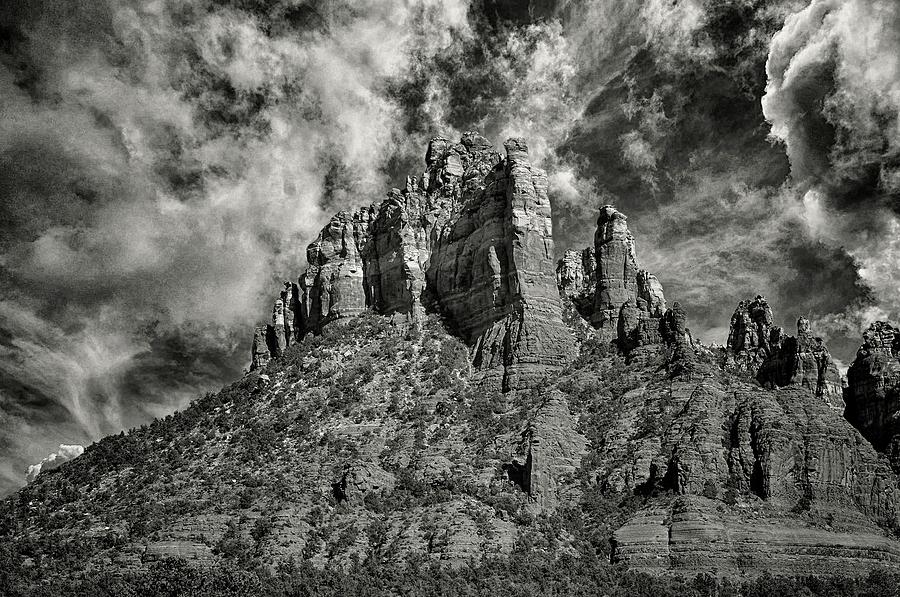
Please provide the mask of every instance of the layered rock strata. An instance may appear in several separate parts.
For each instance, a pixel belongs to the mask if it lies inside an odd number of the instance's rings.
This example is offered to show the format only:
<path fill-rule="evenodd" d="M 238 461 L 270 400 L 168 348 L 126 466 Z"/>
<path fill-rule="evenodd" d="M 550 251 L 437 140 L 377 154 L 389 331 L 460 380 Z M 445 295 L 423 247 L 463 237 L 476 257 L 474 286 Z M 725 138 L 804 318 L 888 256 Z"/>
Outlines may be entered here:
<path fill-rule="evenodd" d="M 369 310 L 388 315 L 399 315 L 404 322 L 419 322 L 426 306 L 440 312 L 454 331 L 470 345 L 474 365 L 506 390 L 527 386 L 568 362 L 574 352 L 573 337 L 561 320 L 561 304 L 555 277 L 551 214 L 545 172 L 530 165 L 527 146 L 520 138 L 506 141 L 504 158 L 481 136 L 468 132 L 457 144 L 441 138 L 432 139 L 426 154 L 426 169 L 422 177 L 409 177 L 403 190 L 393 189 L 384 201 L 356 211 L 336 214 L 307 250 L 308 269 L 300 279 L 296 307 L 296 336 L 319 331 L 330 322 Z"/>
<path fill-rule="evenodd" d="M 615 533 L 613 560 L 637 569 L 713 571 L 723 574 L 740 574 L 764 569 L 788 573 L 804 561 L 817 573 L 832 574 L 830 567 L 900 565 L 900 547 L 878 527 L 899 524 L 900 489 L 889 466 L 863 438 L 824 402 L 811 400 L 806 389 L 792 386 L 773 392 L 711 368 L 703 375 L 653 381 L 625 393 L 611 407 L 597 445 L 602 447 L 593 463 L 600 487 L 612 491 L 664 496 L 636 514 Z"/>
<path fill-rule="evenodd" d="M 830 576 L 852 570 L 857 576 L 885 567 L 900 567 L 900 546 L 884 535 L 882 529 L 860 520 L 857 526 L 846 525 L 840 531 L 812 526 L 786 516 L 761 516 L 755 512 L 752 518 L 723 511 L 716 502 L 694 496 L 685 496 L 666 506 L 648 508 L 632 518 L 614 534 L 614 561 L 626 564 L 629 568 L 651 572 L 663 569 L 690 575 L 702 572 L 732 576 L 755 575 L 763 571 L 776 575 L 794 575 L 800 572 L 822 576 Z"/>
<path fill-rule="evenodd" d="M 823 340 L 812 333 L 809 320 L 803 317 L 798 318 L 796 336 L 786 335 L 781 327 L 775 326 L 772 311 L 765 298 L 758 295 L 755 299 L 741 301 L 732 316 L 725 354 L 724 365 L 726 369 L 755 376 L 758 381 L 768 387 L 782 387 L 794 385 L 808 388 L 834 409 L 843 409 L 843 391 L 839 372 Z"/>
<path fill-rule="evenodd" d="M 864 341 L 847 373 L 847 387 L 844 394 L 846 419 L 851 423 L 879 450 L 888 454 L 895 470 L 900 471 L 900 330 L 885 322 L 872 323 L 863 335 Z"/>

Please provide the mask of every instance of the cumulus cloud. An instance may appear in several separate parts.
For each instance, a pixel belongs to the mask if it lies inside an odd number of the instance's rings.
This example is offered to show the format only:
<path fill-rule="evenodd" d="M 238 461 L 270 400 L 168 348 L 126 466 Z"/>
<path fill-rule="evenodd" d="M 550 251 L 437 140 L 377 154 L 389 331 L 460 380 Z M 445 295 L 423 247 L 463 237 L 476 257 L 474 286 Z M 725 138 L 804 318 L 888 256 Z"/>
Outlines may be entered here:
<path fill-rule="evenodd" d="M 64 463 L 77 457 L 84 453 L 84 446 L 76 445 L 60 444 L 57 452 L 51 453 L 36 464 L 30 465 L 27 470 L 26 480 L 30 483 L 41 473 L 57 468 Z"/>
<path fill-rule="evenodd" d="M 900 275 L 900 253 L 897 246 L 900 208 L 900 31 L 900 7 L 895 2 L 876 0 L 816 0 L 786 20 L 784 28 L 773 38 L 766 67 L 768 81 L 762 106 L 773 137 L 783 142 L 790 160 L 793 180 L 803 198 L 805 218 L 812 236 L 832 245 L 840 245 L 855 259 L 860 280 L 871 292 L 874 305 L 867 302 L 850 304 L 846 311 L 822 319 L 823 328 L 857 333 L 875 318 L 896 318 L 900 313 L 900 303 L 896 291 L 896 281 Z"/>

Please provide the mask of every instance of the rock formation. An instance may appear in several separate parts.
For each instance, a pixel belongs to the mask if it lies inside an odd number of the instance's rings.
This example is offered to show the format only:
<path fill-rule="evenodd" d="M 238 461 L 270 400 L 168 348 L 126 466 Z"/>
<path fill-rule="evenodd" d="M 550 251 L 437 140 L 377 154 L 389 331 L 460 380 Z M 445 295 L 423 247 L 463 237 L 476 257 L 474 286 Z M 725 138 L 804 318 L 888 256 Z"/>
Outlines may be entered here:
<path fill-rule="evenodd" d="M 519 451 L 525 456 L 514 461 L 507 470 L 510 478 L 532 497 L 539 509 L 554 510 L 567 489 L 572 492 L 572 477 L 580 466 L 582 457 L 586 455 L 587 439 L 575 430 L 578 420 L 571 414 L 565 394 L 553 390 L 523 432 Z"/>
<path fill-rule="evenodd" d="M 590 322 L 594 307 L 597 280 L 596 273 L 597 269 L 596 252 L 594 247 L 588 247 L 580 251 L 567 250 L 557 266 L 557 285 L 561 295 L 570 301 L 580 315 Z"/>
<path fill-rule="evenodd" d="M 608 205 L 601 208 L 595 235 L 595 248 L 597 261 L 595 303 L 591 319 L 593 325 L 610 337 L 617 339 L 621 347 L 626 350 L 643 345 L 659 343 L 661 339 L 659 332 L 660 321 L 666 309 L 666 304 L 661 285 L 654 275 L 638 268 L 635 258 L 634 239 L 627 227 L 627 217 Z"/>
<path fill-rule="evenodd" d="M 153 424 L 105 438 L 0 505 L 0 542 L 19 578 L 46 580 L 105 570 L 117 576 L 128 569 L 151 573 L 169 556 L 201 567 L 266 566 L 276 571 L 288 561 L 336 572 L 364 561 L 376 572 L 397 564 L 406 576 L 411 561 L 428 570 L 502 559 L 515 550 L 535 548 L 550 566 L 567 554 L 590 575 L 612 561 L 631 569 L 737 577 L 776 574 L 857 575 L 883 566 L 900 572 L 900 486 L 900 331 L 883 322 L 871 326 L 848 377 L 846 419 L 842 416 L 837 371 L 824 344 L 800 317 L 796 336 L 785 336 L 763 297 L 739 303 L 723 355 L 692 341 L 680 302 L 667 307 L 658 279 L 638 268 L 626 217 L 608 205 L 600 210 L 595 247 L 567 253 L 555 269 L 545 174 L 529 164 L 525 143 L 510 139 L 503 158 L 478 135 L 466 134 L 458 144 L 435 138 L 426 154 L 426 171 L 376 205 L 336 215 L 308 248 L 309 266 L 299 283 L 282 286 L 268 324 L 255 329 L 252 352 L 253 373 Z M 585 340 L 578 358 L 561 308 Z"/>
<path fill-rule="evenodd" d="M 371 209 L 362 209 L 355 212 L 341 212 L 334 216 L 307 249 L 307 271 L 300 277 L 299 285 L 302 295 L 299 305 L 299 335 L 320 330 L 322 326 L 332 320 L 361 313 L 367 306 L 363 262 L 358 248 L 366 241 L 369 227 L 374 215 Z"/>
<path fill-rule="evenodd" d="M 772 333 L 781 334 L 781 328 L 774 327 L 774 320 L 772 310 L 764 297 L 758 295 L 754 300 L 741 300 L 731 319 L 728 338 L 726 344 L 726 368 L 737 371 L 748 372 L 754 375 L 762 363 L 771 353 L 770 347 L 772 340 Z"/>
<path fill-rule="evenodd" d="M 703 570 L 736 575 L 751 569 L 790 573 L 800 561 L 806 562 L 803 569 L 831 575 L 829 568 L 846 565 L 868 569 L 886 564 L 900 565 L 900 544 L 883 540 L 883 531 L 873 521 L 897 525 L 900 490 L 889 466 L 831 406 L 811 399 L 805 389 L 793 386 L 772 393 L 741 379 L 708 369 L 705 376 L 651 382 L 624 394 L 610 408 L 609 425 L 604 428 L 598 445 L 603 446 L 596 463 L 600 484 L 616 491 L 675 494 L 638 512 L 614 534 L 614 560 L 638 569 Z M 809 524 L 809 520 L 820 520 L 821 529 Z"/>
<path fill-rule="evenodd" d="M 267 342 L 267 326 L 256 326 L 254 333 L 252 345 L 250 370 L 252 371 L 266 366 L 271 358 L 271 351 Z"/>
<path fill-rule="evenodd" d="M 810 323 L 804 316 L 798 319 L 796 336 L 786 335 L 781 327 L 775 326 L 772 311 L 765 298 L 759 295 L 754 299 L 741 301 L 732 317 L 726 348 L 724 365 L 726 369 L 755 376 L 758 381 L 768 387 L 782 387 L 795 385 L 808 388 L 834 409 L 843 409 L 842 390 L 840 374 L 822 338 L 814 336 L 810 328 Z"/>
<path fill-rule="evenodd" d="M 594 246 L 581 251 L 567 251 L 557 268 L 557 281 L 562 295 L 571 302 L 577 311 L 596 328 L 601 339 L 615 342 L 622 351 L 629 352 L 641 346 L 660 344 L 664 341 L 660 328 L 667 309 L 662 286 L 655 276 L 639 268 L 636 261 L 634 238 L 627 226 L 627 217 L 612 206 L 608 205 L 601 208 L 598 220 Z"/>
<path fill-rule="evenodd" d="M 573 353 L 575 340 L 561 320 L 561 304 L 555 277 L 551 216 L 545 172 L 530 165 L 526 142 L 512 138 L 505 143 L 506 157 L 501 157 L 482 136 L 467 132 L 457 144 L 438 137 L 430 142 L 426 155 L 426 170 L 421 178 L 409 177 L 403 190 L 393 189 L 384 201 L 353 212 L 342 212 L 334 216 L 307 250 L 308 269 L 299 281 L 296 305 L 297 336 L 318 332 L 329 322 L 370 310 L 383 314 L 398 315 L 406 322 L 419 322 L 426 306 L 442 313 L 451 327 L 470 346 L 474 365 L 506 390 L 528 386 L 548 372 L 562 367 Z M 281 339 L 288 330 L 275 328 L 275 337 Z"/>
<path fill-rule="evenodd" d="M 851 423 L 879 450 L 888 454 L 895 470 L 900 471 L 900 331 L 888 323 L 879 321 L 872 324 L 863 334 L 864 341 L 847 373 L 847 387 L 844 394 L 846 419 Z"/>

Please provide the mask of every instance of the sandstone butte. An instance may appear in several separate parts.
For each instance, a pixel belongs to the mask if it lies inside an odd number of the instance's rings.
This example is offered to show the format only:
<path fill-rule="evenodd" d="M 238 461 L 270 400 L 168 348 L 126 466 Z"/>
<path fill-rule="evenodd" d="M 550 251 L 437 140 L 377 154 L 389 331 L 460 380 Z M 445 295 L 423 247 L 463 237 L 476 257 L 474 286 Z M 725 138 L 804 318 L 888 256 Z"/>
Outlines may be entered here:
<path fill-rule="evenodd" d="M 184 411 L 92 445 L 81 457 L 43 475 L 4 503 L 0 539 L 17 546 L 40 536 L 79 542 L 80 557 L 48 573 L 74 576 L 101 567 L 138 571 L 167 556 L 205 567 L 227 559 L 236 541 L 270 564 L 292 557 L 321 566 L 377 557 L 388 566 L 416 556 L 452 567 L 525 548 L 546 556 L 598 557 L 627 569 L 690 575 L 700 572 L 737 577 L 771 574 L 857 575 L 876 568 L 900 569 L 900 331 L 883 321 L 871 325 L 844 384 L 826 347 L 801 317 L 794 336 L 775 326 L 772 311 L 761 295 L 737 304 L 725 347 L 708 347 L 693 339 L 680 303 L 668 303 L 658 277 L 640 268 L 626 216 L 610 205 L 600 208 L 593 246 L 555 258 L 546 173 L 531 165 L 525 141 L 510 138 L 501 156 L 479 135 L 467 132 L 457 144 L 437 137 L 427 147 L 424 172 L 376 204 L 335 215 L 307 249 L 307 271 L 280 291 L 269 323 L 254 330 L 250 373 L 222 391 L 199 399 Z M 34 566 L 35 550 L 21 564 Z"/>

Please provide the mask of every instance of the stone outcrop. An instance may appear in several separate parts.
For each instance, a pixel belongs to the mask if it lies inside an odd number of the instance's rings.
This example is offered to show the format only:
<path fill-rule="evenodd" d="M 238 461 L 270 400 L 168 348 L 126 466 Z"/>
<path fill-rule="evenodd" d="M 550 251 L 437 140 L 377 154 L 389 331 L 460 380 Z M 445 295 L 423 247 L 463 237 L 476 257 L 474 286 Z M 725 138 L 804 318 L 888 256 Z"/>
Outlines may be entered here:
<path fill-rule="evenodd" d="M 560 293 L 577 311 L 583 318 L 591 323 L 602 340 L 615 342 L 620 349 L 627 353 L 642 346 L 662 344 L 665 340 L 661 328 L 667 307 L 662 286 L 656 276 L 638 267 L 635 255 L 634 237 L 627 227 L 627 217 L 612 206 L 607 205 L 601 208 L 597 223 L 594 246 L 580 251 L 567 251 L 557 267 L 557 281 Z"/>
<path fill-rule="evenodd" d="M 445 224 L 435 245 L 426 275 L 434 299 L 459 334 L 472 348 L 475 367 L 503 372 L 502 387 L 506 389 L 526 386 L 540 379 L 548 370 L 564 366 L 573 355 L 573 339 L 561 320 L 561 304 L 555 276 L 551 213 L 545 173 L 529 165 L 527 149 L 523 141 L 512 139 L 505 144 L 507 157 L 481 180 L 482 170 L 477 168 L 477 179 L 465 183 L 474 195 L 455 216 Z M 479 163 L 464 160 L 463 165 L 470 169 Z"/>
<path fill-rule="evenodd" d="M 391 492 L 395 484 L 395 476 L 386 471 L 377 464 L 370 462 L 363 462 L 345 466 L 340 477 L 331 483 L 332 494 L 338 503 L 347 502 L 354 504 L 362 504 L 365 495 L 372 493 L 378 494 Z"/>
<path fill-rule="evenodd" d="M 900 471 L 900 331 L 888 323 L 879 321 L 872 324 L 863 334 L 864 341 L 847 373 L 847 387 L 844 394 L 846 419 L 858 429 L 873 445 L 877 450 L 887 453 L 895 470 Z"/>
<path fill-rule="evenodd" d="M 327 323 L 336 319 L 361 313 L 367 306 L 363 260 L 360 254 L 360 247 L 367 241 L 369 227 L 374 217 L 373 209 L 369 208 L 351 212 L 341 212 L 334 216 L 307 249 L 307 271 L 299 278 L 299 287 L 302 294 L 298 307 L 299 335 L 318 331 Z"/>
<path fill-rule="evenodd" d="M 334 216 L 307 250 L 308 270 L 301 276 L 293 306 L 294 336 L 317 332 L 330 322 L 366 311 L 398 316 L 403 323 L 418 323 L 426 307 L 441 312 L 450 327 L 470 346 L 474 365 L 505 390 L 525 387 L 566 364 L 574 353 L 574 340 L 561 318 L 561 304 L 555 276 L 551 213 L 545 172 L 530 165 L 526 143 L 518 138 L 506 141 L 504 158 L 481 136 L 467 132 L 457 144 L 441 138 L 432 139 L 426 154 L 426 170 L 421 177 L 409 177 L 404 190 L 393 189 L 384 201 L 352 212 L 342 212 Z M 291 337 L 275 323 L 274 338 Z M 275 344 L 276 352 L 285 347 Z"/>
<path fill-rule="evenodd" d="M 568 492 L 575 492 L 574 474 L 580 466 L 582 457 L 587 454 L 587 439 L 576 430 L 577 420 L 570 411 L 566 395 L 554 390 L 536 413 L 521 436 L 520 453 L 525 455 L 514 461 L 507 469 L 508 476 L 533 498 L 540 509 L 551 510 L 556 508 Z"/>
<path fill-rule="evenodd" d="M 757 373 L 757 378 L 762 383 L 774 387 L 797 385 L 808 388 L 832 407 L 839 410 L 844 408 L 842 396 L 843 391 L 839 372 L 822 338 L 814 336 L 810 330 L 810 322 L 801 316 L 797 323 L 797 337 L 787 336 L 780 333 L 773 337 L 770 348 L 771 354 L 762 364 Z"/>
<path fill-rule="evenodd" d="M 271 356 L 271 351 L 267 343 L 267 326 L 256 326 L 254 333 L 251 354 L 251 362 L 250 371 L 255 370 L 266 366 L 270 360 Z"/>
<path fill-rule="evenodd" d="M 832 408 L 843 409 L 842 388 L 840 374 L 822 338 L 814 336 L 810 328 L 810 323 L 804 316 L 798 319 L 796 336 L 786 335 L 781 327 L 775 326 L 772 311 L 765 298 L 758 295 L 755 299 L 741 301 L 732 316 L 726 348 L 724 365 L 726 369 L 755 376 L 759 382 L 768 387 L 783 387 L 795 385 L 808 388 Z"/>
<path fill-rule="evenodd" d="M 615 399 L 596 447 L 600 448 L 593 463 L 600 486 L 611 491 L 663 496 L 647 509 L 639 512 L 614 534 L 613 560 L 637 569 L 712 571 L 729 574 L 795 570 L 798 561 L 807 561 L 818 573 L 831 574 L 857 565 L 866 569 L 886 563 L 900 565 L 900 548 L 896 542 L 884 539 L 881 527 L 899 523 L 900 490 L 889 466 L 837 412 L 822 401 L 810 400 L 807 390 L 792 386 L 772 393 L 748 381 L 709 369 L 703 376 L 649 382 Z"/>
<path fill-rule="evenodd" d="M 627 217 L 608 204 L 601 209 L 595 234 L 596 270 L 596 283 L 595 300 L 591 321 L 594 326 L 616 340 L 625 351 L 642 345 L 659 343 L 661 339 L 659 332 L 660 321 L 666 309 L 666 303 L 661 285 L 654 275 L 638 268 L 635 257 L 634 237 L 627 227 Z"/>
<path fill-rule="evenodd" d="M 251 351 L 251 371 L 263 367 L 273 358 L 280 356 L 297 338 L 295 322 L 296 296 L 296 286 L 285 281 L 284 289 L 274 303 L 270 323 L 255 328 Z"/>
<path fill-rule="evenodd" d="M 764 360 L 771 354 L 772 333 L 781 334 L 782 330 L 774 326 L 774 319 L 772 311 L 764 297 L 758 295 L 754 300 L 741 300 L 731 319 L 728 338 L 726 344 L 726 358 L 725 365 L 727 369 L 755 374 Z"/>
<path fill-rule="evenodd" d="M 592 318 L 594 307 L 596 288 L 596 275 L 597 265 L 595 247 L 588 247 L 580 251 L 574 250 L 567 250 L 557 266 L 557 283 L 561 296 L 570 301 L 582 318 L 588 321 Z"/>

